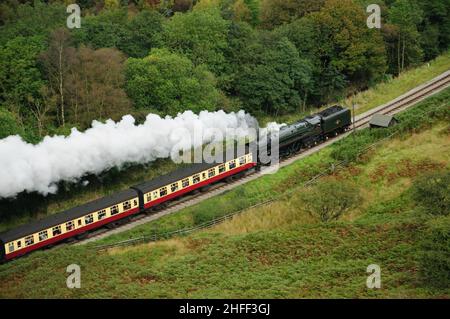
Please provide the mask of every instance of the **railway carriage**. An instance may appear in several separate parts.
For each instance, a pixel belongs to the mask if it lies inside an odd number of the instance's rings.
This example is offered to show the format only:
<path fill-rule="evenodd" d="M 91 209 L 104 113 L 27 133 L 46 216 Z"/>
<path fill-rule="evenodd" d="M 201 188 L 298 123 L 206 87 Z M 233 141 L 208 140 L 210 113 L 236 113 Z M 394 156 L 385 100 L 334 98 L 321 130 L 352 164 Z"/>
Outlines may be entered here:
<path fill-rule="evenodd" d="M 220 162 L 193 164 L 147 182 L 117 193 L 42 219 L 19 227 L 0 234 L 0 260 L 9 260 L 33 251 L 74 237 L 81 238 L 90 231 L 105 226 L 110 226 L 123 221 L 135 214 L 146 212 L 150 212 L 172 200 L 190 192 L 207 187 L 214 183 L 237 175 L 256 166 L 257 162 L 256 152 L 247 147 L 242 150 L 236 150 L 223 154 L 229 157 Z"/>
<path fill-rule="evenodd" d="M 233 150 L 234 156 L 230 159 L 212 163 L 206 163 L 192 164 L 185 168 L 180 169 L 169 174 L 133 187 L 139 194 L 141 206 L 141 210 L 148 211 L 156 210 L 168 201 L 193 191 L 207 187 L 216 182 L 225 179 L 252 168 L 257 165 L 256 158 L 248 147 L 241 152 Z"/>
<path fill-rule="evenodd" d="M 1 252 L 3 259 L 9 260 L 40 248 L 51 245 L 76 236 L 81 237 L 89 231 L 107 224 L 113 223 L 139 211 L 138 194 L 134 189 L 128 189 L 68 210 L 60 213 L 55 214 L 0 234 L 0 238 Z"/>

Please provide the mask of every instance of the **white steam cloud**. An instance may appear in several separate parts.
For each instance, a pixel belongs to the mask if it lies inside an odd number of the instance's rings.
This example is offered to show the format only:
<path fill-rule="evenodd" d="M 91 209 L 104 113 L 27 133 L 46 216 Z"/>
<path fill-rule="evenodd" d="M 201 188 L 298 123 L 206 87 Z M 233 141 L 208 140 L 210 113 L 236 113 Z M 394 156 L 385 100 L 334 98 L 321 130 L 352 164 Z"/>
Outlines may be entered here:
<path fill-rule="evenodd" d="M 104 123 L 93 121 L 92 127 L 83 132 L 73 128 L 69 136 L 47 136 L 38 144 L 34 145 L 26 142 L 19 136 L 10 136 L 0 141 L 0 198 L 13 197 L 24 191 L 29 192 L 35 191 L 45 195 L 57 192 L 57 182 L 64 181 L 78 181 L 87 174 L 98 174 L 113 167 L 120 167 L 127 163 L 146 163 L 159 158 L 170 157 L 174 149 L 185 150 L 212 141 L 216 138 L 214 134 L 204 133 L 211 129 L 224 135 L 230 129 L 239 129 L 237 135 L 245 136 L 248 129 L 252 128 L 257 121 L 242 110 L 236 113 L 227 113 L 223 111 L 211 112 L 203 111 L 197 115 L 189 110 L 173 118 L 169 116 L 162 118 L 154 114 L 149 114 L 143 124 L 136 125 L 134 117 L 128 115 L 124 116 L 120 122 L 109 120 Z M 204 132 L 201 140 L 189 139 L 182 132 L 192 132 L 196 130 Z"/>

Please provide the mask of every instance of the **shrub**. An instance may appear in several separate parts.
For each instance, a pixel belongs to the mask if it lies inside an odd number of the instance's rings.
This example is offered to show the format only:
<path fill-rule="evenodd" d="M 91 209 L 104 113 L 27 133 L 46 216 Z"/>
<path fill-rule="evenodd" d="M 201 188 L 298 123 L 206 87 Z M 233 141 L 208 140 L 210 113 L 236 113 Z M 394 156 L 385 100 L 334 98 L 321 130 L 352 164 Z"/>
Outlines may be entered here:
<path fill-rule="evenodd" d="M 325 180 L 320 182 L 312 188 L 300 194 L 304 210 L 310 214 L 319 218 L 322 222 L 326 222 L 336 220 L 341 216 L 357 206 L 361 200 L 359 189 L 351 183 L 346 181 L 329 180 Z"/>
<path fill-rule="evenodd" d="M 428 285 L 439 288 L 446 288 L 450 287 L 450 217 L 446 216 L 434 219 L 430 222 L 421 245 L 422 251 L 420 258 L 420 271 L 423 278 Z"/>
<path fill-rule="evenodd" d="M 414 200 L 432 214 L 437 215 L 448 215 L 450 211 L 450 171 L 428 173 L 415 181 L 412 188 L 412 195 Z"/>
<path fill-rule="evenodd" d="M 0 139 L 5 138 L 11 135 L 22 134 L 23 132 L 14 114 L 4 109 L 0 109 Z"/>

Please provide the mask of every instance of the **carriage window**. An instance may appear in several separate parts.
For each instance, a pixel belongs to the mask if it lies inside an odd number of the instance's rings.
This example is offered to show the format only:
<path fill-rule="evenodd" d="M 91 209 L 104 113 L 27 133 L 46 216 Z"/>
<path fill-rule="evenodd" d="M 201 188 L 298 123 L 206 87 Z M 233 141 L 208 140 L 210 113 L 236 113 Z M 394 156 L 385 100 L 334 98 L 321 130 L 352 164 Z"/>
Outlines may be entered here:
<path fill-rule="evenodd" d="M 198 175 L 194 175 L 193 178 L 193 182 L 194 184 L 200 182 L 200 176 L 197 174 Z"/>
<path fill-rule="evenodd" d="M 138 205 L 137 200 L 134 200 L 133 203 L 134 206 L 137 206 Z"/>
<path fill-rule="evenodd" d="M 80 218 L 78 221 L 78 226 L 82 226 L 82 221 Z"/>
<path fill-rule="evenodd" d="M 52 235 L 55 236 L 60 235 L 61 233 L 61 226 L 59 225 L 52 228 Z"/>
<path fill-rule="evenodd" d="M 203 172 L 202 175 L 202 179 L 206 179 L 206 172 Z"/>
<path fill-rule="evenodd" d="M 239 161 L 239 165 L 242 165 L 246 163 L 246 159 L 244 155 L 243 157 L 240 157 Z"/>
<path fill-rule="evenodd" d="M 219 174 L 225 172 L 225 165 L 223 164 L 219 166 Z"/>
<path fill-rule="evenodd" d="M 74 222 L 72 221 L 70 221 L 66 223 L 66 230 L 69 231 L 73 230 L 75 227 Z"/>
<path fill-rule="evenodd" d="M 89 224 L 93 222 L 93 214 L 88 214 L 90 215 L 85 216 L 85 224 Z"/>
<path fill-rule="evenodd" d="M 158 196 L 158 191 L 154 191 L 152 196 L 155 200 Z"/>
<path fill-rule="evenodd" d="M 150 202 L 151 200 L 151 193 L 147 193 L 146 196 L 147 202 Z"/>
<path fill-rule="evenodd" d="M 173 183 L 171 186 L 171 191 L 173 192 L 177 191 L 179 187 L 178 188 L 178 183 Z"/>
<path fill-rule="evenodd" d="M 98 212 L 98 220 L 101 220 L 106 217 L 106 210 L 102 210 Z"/>
<path fill-rule="evenodd" d="M 187 179 L 183 179 L 182 182 L 182 186 L 183 188 L 188 187 L 190 183 L 189 182 L 189 178 L 185 178 Z"/>
<path fill-rule="evenodd" d="M 215 176 L 215 169 L 210 169 L 208 172 L 208 177 L 210 178 L 214 176 Z"/>
<path fill-rule="evenodd" d="M 9 244 L 9 251 L 10 253 L 14 251 L 14 243 L 12 242 L 10 243 Z"/>
<path fill-rule="evenodd" d="M 131 207 L 131 203 L 128 201 L 127 201 L 123 203 L 123 209 L 125 210 L 129 210 Z"/>
<path fill-rule="evenodd" d="M 229 169 L 234 169 L 236 166 L 236 161 L 234 160 L 232 161 L 230 161 L 229 164 Z"/>
<path fill-rule="evenodd" d="M 16 243 L 18 248 L 21 248 L 21 241 L 17 241 Z"/>
<path fill-rule="evenodd" d="M 34 239 L 33 235 L 31 235 L 26 237 L 25 238 L 25 245 L 28 246 L 34 244 Z"/>
<path fill-rule="evenodd" d="M 162 187 L 164 188 L 161 188 L 159 192 L 160 194 L 160 196 L 164 196 L 167 195 L 167 187 Z"/>
<path fill-rule="evenodd" d="M 39 241 L 42 241 L 47 239 L 48 237 L 48 233 L 46 229 L 45 231 L 43 231 L 39 232 L 38 237 L 39 237 Z"/>
<path fill-rule="evenodd" d="M 119 213 L 118 205 L 115 205 L 110 208 L 111 212 L 111 215 L 115 215 L 115 214 Z"/>

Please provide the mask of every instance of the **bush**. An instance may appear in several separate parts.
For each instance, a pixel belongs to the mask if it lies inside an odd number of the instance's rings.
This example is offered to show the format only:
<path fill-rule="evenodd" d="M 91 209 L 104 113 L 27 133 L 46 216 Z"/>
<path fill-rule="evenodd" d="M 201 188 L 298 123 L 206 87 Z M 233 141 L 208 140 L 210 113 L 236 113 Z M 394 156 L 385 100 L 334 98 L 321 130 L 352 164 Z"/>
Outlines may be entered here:
<path fill-rule="evenodd" d="M 425 232 L 425 235 L 421 245 L 422 251 L 420 259 L 420 270 L 424 280 L 428 285 L 439 288 L 446 288 L 450 287 L 450 219 L 449 215 L 444 217 L 440 217 L 431 221 L 428 228 Z"/>
<path fill-rule="evenodd" d="M 14 114 L 6 110 L 0 108 L 0 139 L 5 138 L 11 135 L 22 134 L 23 132 Z"/>
<path fill-rule="evenodd" d="M 311 189 L 307 190 L 300 194 L 303 206 L 302 208 L 311 215 L 318 217 L 323 222 L 333 221 L 338 219 L 344 214 L 356 207 L 357 207 L 361 200 L 359 189 L 351 183 L 345 181 L 331 180 L 325 180 L 320 182 Z"/>
<path fill-rule="evenodd" d="M 450 211 L 450 171 L 445 171 L 443 172 L 436 172 L 424 175 L 415 181 L 412 188 L 412 195 L 417 204 L 425 208 L 429 212 L 434 215 L 448 215 Z"/>

